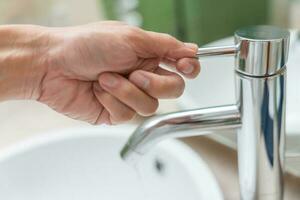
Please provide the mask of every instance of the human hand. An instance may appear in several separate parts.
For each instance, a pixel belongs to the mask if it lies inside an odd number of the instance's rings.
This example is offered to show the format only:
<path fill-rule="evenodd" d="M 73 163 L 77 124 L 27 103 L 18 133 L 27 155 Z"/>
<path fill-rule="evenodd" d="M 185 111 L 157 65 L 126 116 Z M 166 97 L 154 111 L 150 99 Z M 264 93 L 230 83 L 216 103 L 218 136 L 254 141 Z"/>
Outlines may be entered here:
<path fill-rule="evenodd" d="M 137 113 L 144 116 L 152 115 L 157 108 L 159 98 L 176 98 L 182 94 L 184 87 L 182 76 L 159 67 L 160 62 L 166 63 L 188 78 L 193 78 L 199 73 L 200 69 L 198 60 L 194 58 L 197 51 L 197 45 L 191 44 L 185 44 L 166 34 L 150 32 L 118 22 L 100 22 L 77 27 L 49 28 L 44 29 L 43 43 L 47 48 L 43 57 L 43 72 L 38 85 L 34 88 L 36 100 L 46 104 L 53 109 L 72 118 L 82 120 L 94 124 L 117 124 L 131 119 Z"/>
<path fill-rule="evenodd" d="M 187 77 L 195 77 L 199 72 L 199 62 L 194 58 L 197 51 L 197 46 L 183 43 L 168 35 L 145 31 L 119 22 L 101 22 L 77 27 L 53 29 L 49 31 L 50 43 L 48 66 L 46 74 L 41 84 L 41 92 L 39 100 L 59 112 L 74 118 L 97 124 L 105 123 L 110 124 L 120 123 L 131 119 L 137 113 L 145 116 L 153 114 L 158 106 L 158 98 L 173 98 L 181 95 L 184 88 L 184 81 L 179 75 L 159 67 L 159 62 L 164 62 L 175 67 Z"/>

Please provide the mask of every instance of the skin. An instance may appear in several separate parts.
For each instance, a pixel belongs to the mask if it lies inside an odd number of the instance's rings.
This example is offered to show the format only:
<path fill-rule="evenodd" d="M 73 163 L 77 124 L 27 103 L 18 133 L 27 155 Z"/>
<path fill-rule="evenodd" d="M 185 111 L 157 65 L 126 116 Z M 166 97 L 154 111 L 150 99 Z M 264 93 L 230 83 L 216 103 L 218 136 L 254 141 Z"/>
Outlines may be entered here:
<path fill-rule="evenodd" d="M 53 109 L 72 118 L 88 122 L 92 124 L 117 124 L 125 122 L 133 118 L 137 114 L 147 116 L 154 114 L 158 106 L 158 99 L 179 97 L 183 93 L 184 87 L 184 81 L 181 75 L 191 78 L 196 77 L 201 69 L 199 63 L 195 56 L 198 48 L 196 44 L 184 43 L 169 35 L 147 31 L 118 22 L 112 21 L 106 21 L 75 27 L 53 28 L 25 25 L 0 26 L 0 101 L 16 99 L 31 99 L 46 104 Z M 172 72 L 161 67 L 159 63 L 164 63 L 172 68 Z"/>

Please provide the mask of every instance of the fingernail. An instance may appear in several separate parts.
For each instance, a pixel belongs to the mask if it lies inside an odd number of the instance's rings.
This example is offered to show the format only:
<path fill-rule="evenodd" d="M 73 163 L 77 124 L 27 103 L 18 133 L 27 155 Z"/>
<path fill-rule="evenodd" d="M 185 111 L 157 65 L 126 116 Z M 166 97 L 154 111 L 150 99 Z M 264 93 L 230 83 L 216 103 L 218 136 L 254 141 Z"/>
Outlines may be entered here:
<path fill-rule="evenodd" d="M 148 88 L 148 87 L 150 83 L 149 79 L 144 75 L 140 73 L 136 75 L 133 80 L 135 84 L 138 84 L 136 85 L 144 89 Z"/>
<path fill-rule="evenodd" d="M 183 73 L 188 74 L 192 73 L 194 71 L 194 67 L 191 65 L 187 66 L 182 70 Z"/>
<path fill-rule="evenodd" d="M 115 87 L 118 83 L 118 78 L 115 76 L 111 74 L 106 74 L 103 78 L 101 82 L 103 82 L 101 83 L 108 87 Z"/>
<path fill-rule="evenodd" d="M 198 49 L 198 45 L 193 43 L 184 43 L 186 47 L 193 49 L 193 50 Z"/>

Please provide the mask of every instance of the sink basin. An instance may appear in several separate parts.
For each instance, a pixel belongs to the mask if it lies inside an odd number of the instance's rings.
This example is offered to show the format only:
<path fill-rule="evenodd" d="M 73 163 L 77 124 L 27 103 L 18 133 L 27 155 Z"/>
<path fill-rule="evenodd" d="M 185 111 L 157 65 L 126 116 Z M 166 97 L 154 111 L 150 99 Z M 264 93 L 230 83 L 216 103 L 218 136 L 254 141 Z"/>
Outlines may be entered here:
<path fill-rule="evenodd" d="M 143 199 L 160 200 L 166 199 L 179 200 L 197 200 L 206 199 L 222 200 L 223 196 L 214 176 L 206 164 L 192 149 L 181 142 L 173 140 L 163 142 L 142 158 L 141 162 L 135 168 L 122 161 L 118 153 L 136 126 L 125 125 L 113 127 L 103 127 L 71 129 L 48 133 L 17 144 L 7 149 L 0 154 L 0 199 L 11 200 L 102 200 L 139 200 Z"/>

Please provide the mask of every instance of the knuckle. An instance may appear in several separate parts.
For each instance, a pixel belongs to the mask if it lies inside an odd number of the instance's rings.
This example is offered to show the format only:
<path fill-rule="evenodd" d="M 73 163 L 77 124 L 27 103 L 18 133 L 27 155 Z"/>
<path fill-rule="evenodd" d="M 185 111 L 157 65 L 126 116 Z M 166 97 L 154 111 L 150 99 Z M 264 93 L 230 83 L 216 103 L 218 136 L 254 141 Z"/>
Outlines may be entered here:
<path fill-rule="evenodd" d="M 167 40 L 168 40 L 175 44 L 176 42 L 177 44 L 177 40 L 171 35 L 166 33 L 163 33 L 163 37 Z"/>
<path fill-rule="evenodd" d="M 132 26 L 129 26 L 126 28 L 125 35 L 130 41 L 140 41 L 141 39 L 142 30 L 140 28 Z"/>
<path fill-rule="evenodd" d="M 171 35 L 166 33 L 162 33 L 163 37 L 165 37 L 167 39 L 173 40 L 174 39 L 172 35 L 171 37 Z"/>
<path fill-rule="evenodd" d="M 138 70 L 135 70 L 129 74 L 128 80 L 132 82 L 134 82 L 135 78 L 135 77 L 139 75 L 139 72 L 140 74 L 142 70 L 136 69 Z"/>

